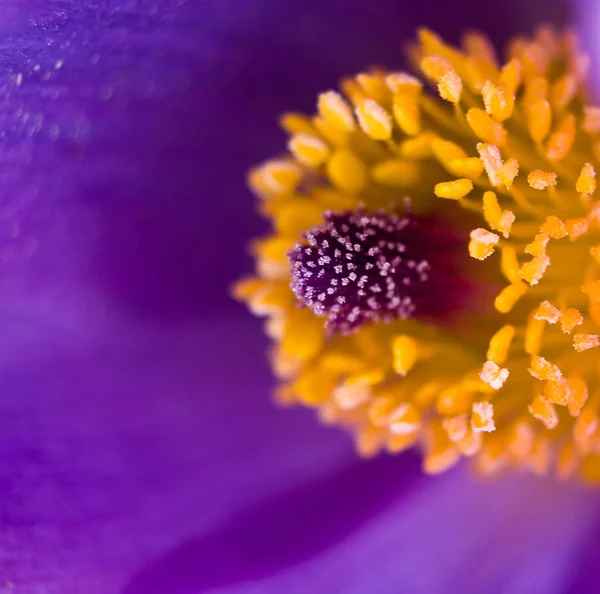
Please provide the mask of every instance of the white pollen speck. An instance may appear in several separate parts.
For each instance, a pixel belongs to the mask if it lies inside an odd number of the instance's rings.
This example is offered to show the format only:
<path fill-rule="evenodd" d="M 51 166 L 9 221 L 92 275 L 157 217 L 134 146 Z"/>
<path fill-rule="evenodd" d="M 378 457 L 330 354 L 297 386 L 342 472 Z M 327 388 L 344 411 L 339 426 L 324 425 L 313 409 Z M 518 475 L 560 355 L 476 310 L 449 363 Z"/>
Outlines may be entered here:
<path fill-rule="evenodd" d="M 484 382 L 492 387 L 492 388 L 497 390 L 501 388 L 504 384 L 509 375 L 509 370 L 505 368 L 500 368 L 497 364 L 490 360 L 489 360 L 484 363 L 481 373 L 480 371 L 480 377 Z"/>

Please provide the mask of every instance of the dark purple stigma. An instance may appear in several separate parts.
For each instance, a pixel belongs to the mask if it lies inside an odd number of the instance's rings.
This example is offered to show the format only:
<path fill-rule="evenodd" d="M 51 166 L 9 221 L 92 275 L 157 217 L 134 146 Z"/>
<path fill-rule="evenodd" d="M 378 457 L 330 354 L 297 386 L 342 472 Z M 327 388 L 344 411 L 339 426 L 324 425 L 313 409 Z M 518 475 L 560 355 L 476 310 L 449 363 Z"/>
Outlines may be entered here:
<path fill-rule="evenodd" d="M 324 224 L 314 227 L 303 235 L 306 243 L 299 243 L 288 254 L 292 267 L 291 287 L 301 304 L 310 308 L 318 315 L 327 317 L 326 328 L 331 332 L 350 334 L 365 324 L 417 317 L 444 316 L 458 307 L 466 284 L 460 280 L 460 261 L 464 262 L 465 244 L 433 217 L 412 215 L 399 216 L 381 211 L 370 213 L 360 209 L 341 213 L 329 212 L 324 215 Z"/>

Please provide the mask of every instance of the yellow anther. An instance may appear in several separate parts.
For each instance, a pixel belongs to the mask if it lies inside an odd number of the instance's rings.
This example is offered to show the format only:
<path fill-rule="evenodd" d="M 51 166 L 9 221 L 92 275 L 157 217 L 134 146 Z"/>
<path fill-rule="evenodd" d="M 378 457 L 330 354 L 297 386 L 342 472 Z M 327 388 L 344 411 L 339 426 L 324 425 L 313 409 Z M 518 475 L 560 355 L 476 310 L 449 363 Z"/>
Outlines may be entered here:
<path fill-rule="evenodd" d="M 466 457 L 472 457 L 481 451 L 482 443 L 482 434 L 474 431 L 472 429 L 468 428 L 466 436 L 456 442 L 456 445 L 461 454 Z"/>
<path fill-rule="evenodd" d="M 457 144 L 441 138 L 436 138 L 431 141 L 431 146 L 434 156 L 447 168 L 452 161 L 467 158 L 467 153 Z"/>
<path fill-rule="evenodd" d="M 549 160 L 555 161 L 564 159 L 570 151 L 574 143 L 576 135 L 576 131 L 575 118 L 573 114 L 568 113 L 561 120 L 553 133 L 551 134 L 547 144 L 546 155 Z"/>
<path fill-rule="evenodd" d="M 573 340 L 573 345 L 574 349 L 578 352 L 582 352 L 589 349 L 598 347 L 600 343 L 598 335 L 592 334 L 579 333 L 574 335 Z"/>
<path fill-rule="evenodd" d="M 460 100 L 462 93 L 463 86 L 460 78 L 454 70 L 450 70 L 440 78 L 438 85 L 438 90 L 442 99 L 444 99 L 452 103 L 457 104 Z"/>
<path fill-rule="evenodd" d="M 567 406 L 571 398 L 571 387 L 569 381 L 564 378 L 558 382 L 552 381 L 547 382 L 544 388 L 544 396 L 553 403 L 563 406 Z"/>
<path fill-rule="evenodd" d="M 523 420 L 519 420 L 512 425 L 507 436 L 507 446 L 510 453 L 518 459 L 522 459 L 529 455 L 535 438 L 535 431 L 531 422 Z"/>
<path fill-rule="evenodd" d="M 525 246 L 524 251 L 529 254 L 533 256 L 538 256 L 544 254 L 550 238 L 548 234 L 540 232 L 536 235 L 533 241 Z"/>
<path fill-rule="evenodd" d="M 557 174 L 554 172 L 550 172 L 539 170 L 535 170 L 530 172 L 528 176 L 528 183 L 531 188 L 538 190 L 543 190 L 549 187 L 555 187 L 557 183 Z"/>
<path fill-rule="evenodd" d="M 494 406 L 489 402 L 476 402 L 472 404 L 471 427 L 475 432 L 492 432 L 495 430 L 494 413 Z"/>
<path fill-rule="evenodd" d="M 518 281 L 504 288 L 496 298 L 494 304 L 495 308 L 501 313 L 507 313 L 512 310 L 517 301 L 527 292 L 528 287 L 525 283 Z"/>
<path fill-rule="evenodd" d="M 451 417 L 447 417 L 443 419 L 442 424 L 447 433 L 449 438 L 453 443 L 457 443 L 466 437 L 468 432 L 467 416 L 465 413 Z"/>
<path fill-rule="evenodd" d="M 331 395 L 334 401 L 341 410 L 351 410 L 356 408 L 369 401 L 372 396 L 371 388 L 367 385 L 359 383 L 344 383 L 334 389 Z"/>
<path fill-rule="evenodd" d="M 477 157 L 469 158 L 464 150 L 458 145 L 452 142 L 439 138 L 437 138 L 432 141 L 431 147 L 435 156 L 446 169 L 452 174 L 466 177 L 470 179 L 476 179 L 483 172 L 483 162 Z"/>
<path fill-rule="evenodd" d="M 573 73 L 567 73 L 554 83 L 550 93 L 551 100 L 552 104 L 555 109 L 562 110 L 567 107 L 577 93 L 577 80 Z"/>
<path fill-rule="evenodd" d="M 550 258 L 545 254 L 541 254 L 536 256 L 521 266 L 520 272 L 521 278 L 527 281 L 531 286 L 538 284 L 550 264 Z"/>
<path fill-rule="evenodd" d="M 427 77 L 437 82 L 438 82 L 444 74 L 453 69 L 449 62 L 440 56 L 433 55 L 423 58 L 420 65 L 422 70 Z"/>
<path fill-rule="evenodd" d="M 386 441 L 386 450 L 392 454 L 396 454 L 406 450 L 413 446 L 416 442 L 418 437 L 418 433 L 414 433 L 409 435 L 398 435 L 390 434 Z"/>
<path fill-rule="evenodd" d="M 445 389 L 437 395 L 436 402 L 436 410 L 442 415 L 454 415 L 466 412 L 470 407 L 472 400 L 472 394 L 460 383 L 456 383 Z"/>
<path fill-rule="evenodd" d="M 290 160 L 279 160 L 268 162 L 261 167 L 253 171 L 250 175 L 250 182 L 257 191 L 262 194 L 286 194 L 291 193 L 296 189 L 302 178 L 302 171 L 298 164 Z"/>
<path fill-rule="evenodd" d="M 467 121 L 476 136 L 487 143 L 502 147 L 506 144 L 507 135 L 506 131 L 501 124 L 490 117 L 484 110 L 477 108 L 471 108 L 466 115 Z"/>
<path fill-rule="evenodd" d="M 557 382 L 562 379 L 562 374 L 558 366 L 548 361 L 544 357 L 538 356 L 533 356 L 531 362 L 531 366 L 528 371 L 534 377 L 541 380 L 549 380 Z"/>
<path fill-rule="evenodd" d="M 562 312 L 560 319 L 561 328 L 564 333 L 570 334 L 575 327 L 581 325 L 583 322 L 583 317 L 579 310 L 573 308 L 569 308 Z"/>
<path fill-rule="evenodd" d="M 409 372 L 417 361 L 417 344 L 413 337 L 405 335 L 400 335 L 393 338 L 392 346 L 393 366 L 396 373 L 403 376 Z"/>
<path fill-rule="evenodd" d="M 407 94 L 395 96 L 393 103 L 393 113 L 396 121 L 404 133 L 411 136 L 417 135 L 421 131 L 420 116 L 420 112 L 418 102 L 418 97 Z"/>
<path fill-rule="evenodd" d="M 373 399 L 369 405 L 367 414 L 370 422 L 374 425 L 380 427 L 386 424 L 390 415 L 397 405 L 396 399 L 392 396 L 380 396 Z"/>
<path fill-rule="evenodd" d="M 529 406 L 529 410 L 533 417 L 541 421 L 546 428 L 550 430 L 555 428 L 558 424 L 558 415 L 553 403 L 543 396 L 538 394 Z"/>
<path fill-rule="evenodd" d="M 357 453 L 364 458 L 370 458 L 376 455 L 380 450 L 383 445 L 384 437 L 380 430 L 376 427 L 369 425 L 365 425 L 359 430 L 355 436 L 355 445 Z"/>
<path fill-rule="evenodd" d="M 507 324 L 497 331 L 490 340 L 486 358 L 499 366 L 505 362 L 508 356 L 509 349 L 515 334 L 515 327 L 511 325 Z"/>
<path fill-rule="evenodd" d="M 411 94 L 418 98 L 422 89 L 422 82 L 416 77 L 408 73 L 402 72 L 397 73 L 391 73 L 385 77 L 385 82 L 388 88 L 394 95 L 399 94 Z"/>
<path fill-rule="evenodd" d="M 309 118 L 302 114 L 290 112 L 291 113 L 285 113 L 280 117 L 279 122 L 282 129 L 290 135 L 302 133 L 309 134 L 314 134 L 314 130 Z"/>
<path fill-rule="evenodd" d="M 589 227 L 589 223 L 588 219 L 584 218 L 579 218 L 575 219 L 569 219 L 565 221 L 570 240 L 575 241 L 588 232 Z"/>
<path fill-rule="evenodd" d="M 587 106 L 583 108 L 584 116 L 582 126 L 585 131 L 591 134 L 594 134 L 600 132 L 600 107 L 592 106 Z"/>
<path fill-rule="evenodd" d="M 479 472 L 484 475 L 493 475 L 499 473 L 506 465 L 508 461 L 508 454 L 505 448 L 504 440 L 499 436 L 497 439 L 489 438 L 482 442 L 481 450 L 476 460 L 476 467 Z"/>
<path fill-rule="evenodd" d="M 404 141 L 400 146 L 402 156 L 406 158 L 417 159 L 424 159 L 428 158 L 433 154 L 431 146 L 432 142 L 437 136 L 431 132 L 424 132 L 412 138 L 410 138 Z"/>
<path fill-rule="evenodd" d="M 546 99 L 538 99 L 526 110 L 527 124 L 530 136 L 534 142 L 538 143 L 544 140 L 550 130 L 552 115 L 550 104 Z"/>
<path fill-rule="evenodd" d="M 409 187 L 418 181 L 420 170 L 418 164 L 414 161 L 403 159 L 392 159 L 383 161 L 374 166 L 371 172 L 374 180 L 379 183 L 386 186 L 396 188 L 405 188 Z"/>
<path fill-rule="evenodd" d="M 545 222 L 540 228 L 540 232 L 546 234 L 553 239 L 560 239 L 565 237 L 568 235 L 568 231 L 566 225 L 561 219 L 554 215 L 552 215 L 547 217 Z"/>
<path fill-rule="evenodd" d="M 495 49 L 488 38 L 480 33 L 471 31 L 466 33 L 463 38 L 462 43 L 468 54 L 495 67 L 497 66 L 497 59 Z"/>
<path fill-rule="evenodd" d="M 521 62 L 517 59 L 513 58 L 502 68 L 500 80 L 505 86 L 513 92 L 516 92 L 521 82 Z"/>
<path fill-rule="evenodd" d="M 468 247 L 470 256 L 479 260 L 483 260 L 492 254 L 499 240 L 499 236 L 482 228 L 474 229 L 470 234 L 470 239 Z"/>
<path fill-rule="evenodd" d="M 318 110 L 322 117 L 336 127 L 347 132 L 353 131 L 356 127 L 354 118 L 351 107 L 349 105 L 340 94 L 334 91 L 329 91 L 319 95 L 318 102 Z"/>
<path fill-rule="evenodd" d="M 486 112 L 493 117 L 496 121 L 501 122 L 505 120 L 511 116 L 514 108 L 515 97 L 512 91 L 502 84 L 497 86 L 488 80 L 484 85 L 482 89 L 482 94 Z"/>
<path fill-rule="evenodd" d="M 592 164 L 586 163 L 583 167 L 577 180 L 576 185 L 576 191 L 581 194 L 591 195 L 594 194 L 596 187 L 596 173 Z"/>
<path fill-rule="evenodd" d="M 569 412 L 573 417 L 578 417 L 588 398 L 588 385 L 581 377 L 573 376 L 568 378 L 570 389 L 570 399 L 568 405 L 567 404 Z"/>
<path fill-rule="evenodd" d="M 445 60 L 437 56 L 428 56 L 422 60 L 421 67 L 426 75 L 438 83 L 438 90 L 442 98 L 454 104 L 459 103 L 462 93 L 463 84 L 459 76 L 452 66 Z"/>
<path fill-rule="evenodd" d="M 337 126 L 330 121 L 321 116 L 315 116 L 312 121 L 312 124 L 317 133 L 332 147 L 344 147 L 348 146 L 351 137 L 351 133 Z"/>
<path fill-rule="evenodd" d="M 356 75 L 355 80 L 369 97 L 371 97 L 379 102 L 386 102 L 389 98 L 389 90 L 382 75 L 378 74 L 366 73 L 363 72 Z"/>
<path fill-rule="evenodd" d="M 448 165 L 448 171 L 455 175 L 460 176 L 473 180 L 477 179 L 482 173 L 484 168 L 481 159 L 474 157 L 459 159 L 452 160 Z"/>
<path fill-rule="evenodd" d="M 591 439 L 597 431 L 599 426 L 598 417 L 594 409 L 589 405 L 582 409 L 577 419 L 573 428 L 573 437 L 576 445 L 579 450 L 585 453 L 590 449 Z"/>
<path fill-rule="evenodd" d="M 327 163 L 327 173 L 333 184 L 343 190 L 350 192 L 357 193 L 364 189 L 367 179 L 367 174 L 365 165 L 358 157 L 348 150 L 341 149 L 335 152 Z"/>
<path fill-rule="evenodd" d="M 392 129 L 392 119 L 390 115 L 382 106 L 372 99 L 366 99 L 359 104 L 356 109 L 356 114 L 360 125 L 363 131 L 370 137 L 375 140 L 386 140 L 391 137 Z"/>
<path fill-rule="evenodd" d="M 536 319 L 534 316 L 530 316 L 525 327 L 524 348 L 525 352 L 531 355 L 538 355 L 541 349 L 543 336 L 545 328 L 544 321 Z"/>
<path fill-rule="evenodd" d="M 510 158 L 503 164 L 498 173 L 500 180 L 507 190 L 510 190 L 514 181 L 518 174 L 519 170 L 519 165 L 518 161 L 514 158 Z"/>
<path fill-rule="evenodd" d="M 517 258 L 516 249 L 512 246 L 503 246 L 501 249 L 501 262 L 500 266 L 503 276 L 512 283 L 516 283 L 520 282 L 519 270 L 520 266 Z"/>
<path fill-rule="evenodd" d="M 473 184 L 471 180 L 463 178 L 449 182 L 444 182 L 436 184 L 434 191 L 435 195 L 442 198 L 457 200 L 463 198 L 473 190 Z"/>
<path fill-rule="evenodd" d="M 535 312 L 533 317 L 538 320 L 543 320 L 550 324 L 554 324 L 558 322 L 562 315 L 559 309 L 554 306 L 548 301 L 543 301 Z"/>
<path fill-rule="evenodd" d="M 421 416 L 419 411 L 415 405 L 409 402 L 406 402 L 399 405 L 390 415 L 388 419 L 390 431 L 396 435 L 409 435 L 419 430 L 421 425 Z"/>
<path fill-rule="evenodd" d="M 316 369 L 305 369 L 294 383 L 294 391 L 300 402 L 310 406 L 314 406 L 326 401 L 331 395 L 336 386 L 336 378 L 331 374 L 325 373 Z"/>
<path fill-rule="evenodd" d="M 501 170 L 503 166 L 503 161 L 498 147 L 492 144 L 478 143 L 477 148 L 490 182 L 493 187 L 498 187 L 502 182 L 500 175 Z"/>
<path fill-rule="evenodd" d="M 441 424 L 436 423 L 429 426 L 425 433 L 425 452 L 424 469 L 427 474 L 438 474 L 448 469 L 456 464 L 460 458 L 460 453 L 455 444 L 450 441 L 446 432 Z"/>
<path fill-rule="evenodd" d="M 532 77 L 525 84 L 525 90 L 522 101 L 523 105 L 526 109 L 530 109 L 537 101 L 547 99 L 549 85 L 545 77 Z"/>
<path fill-rule="evenodd" d="M 330 153 L 328 146 L 320 137 L 303 133 L 299 133 L 291 137 L 288 144 L 289 150 L 299 162 L 312 167 L 318 167 L 326 161 Z"/>
<path fill-rule="evenodd" d="M 515 219 L 515 215 L 512 211 L 508 210 L 503 211 L 500 207 L 495 193 L 490 191 L 484 192 L 483 201 L 483 211 L 485 220 L 493 230 L 501 232 L 505 238 L 509 237 L 510 231 Z"/>
<path fill-rule="evenodd" d="M 494 389 L 497 390 L 503 386 L 509 375 L 509 370 L 505 368 L 501 368 L 491 360 L 485 362 L 479 375 L 482 381 Z"/>

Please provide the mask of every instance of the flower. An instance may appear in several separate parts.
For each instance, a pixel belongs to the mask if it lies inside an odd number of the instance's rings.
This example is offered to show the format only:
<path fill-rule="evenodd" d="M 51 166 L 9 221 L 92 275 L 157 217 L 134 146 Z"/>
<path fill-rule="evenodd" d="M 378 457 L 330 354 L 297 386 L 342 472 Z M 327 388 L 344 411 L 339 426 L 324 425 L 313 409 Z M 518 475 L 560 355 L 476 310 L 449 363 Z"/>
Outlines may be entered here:
<path fill-rule="evenodd" d="M 0 81 L 2 85 L 0 158 L 3 266 L 0 284 L 2 311 L 2 536 L 0 589 L 8 592 L 174 594 L 208 591 L 372 591 L 424 590 L 443 593 L 458 575 L 464 591 L 504 589 L 531 592 L 533 582 L 548 592 L 568 590 L 576 556 L 594 519 L 593 498 L 578 487 L 529 478 L 476 485 L 460 469 L 432 482 L 420 476 L 414 456 L 357 461 L 343 436 L 315 425 L 307 412 L 288 413 L 272 408 L 265 397 L 270 384 L 257 324 L 225 298 L 229 279 L 245 265 L 240 245 L 259 228 L 243 188 L 243 168 L 276 145 L 276 131 L 265 126 L 282 104 L 301 103 L 317 87 L 370 58 L 383 64 L 397 56 L 396 42 L 417 19 L 403 4 L 319 3 L 132 1 L 25 0 L 2 3 Z M 454 24 L 445 9 L 430 18 L 455 30 L 459 24 L 489 17 L 483 3 Z M 501 31 L 522 25 L 503 9 L 493 24 Z"/>
<path fill-rule="evenodd" d="M 397 453 L 418 444 L 424 452 L 424 469 L 431 473 L 443 472 L 464 456 L 474 458 L 478 471 L 491 475 L 509 466 L 528 468 L 541 475 L 553 470 L 563 479 L 577 474 L 591 481 L 598 480 L 599 419 L 595 400 L 600 292 L 600 205 L 594 198 L 600 109 L 588 103 L 583 92 L 590 61 L 572 32 L 561 33 L 543 26 L 532 36 L 513 39 L 502 62 L 485 36 L 466 34 L 459 50 L 424 28 L 409 55 L 423 78 L 402 71 L 370 70 L 343 81 L 341 93 L 333 90 L 319 94 L 315 117 L 286 113 L 280 123 L 289 136 L 288 154 L 254 169 L 249 181 L 261 200 L 261 211 L 273 222 L 273 233 L 255 244 L 258 276 L 237 285 L 237 294 L 256 313 L 268 316 L 268 332 L 275 342 L 272 362 L 281 382 L 279 400 L 316 407 L 323 422 L 344 426 L 354 433 L 358 451 L 369 457 L 383 448 Z M 501 274 L 475 273 L 459 253 L 494 262 Z M 432 83 L 440 99 L 424 91 L 423 79 Z M 448 200 L 469 213 L 466 217 L 443 203 Z"/>

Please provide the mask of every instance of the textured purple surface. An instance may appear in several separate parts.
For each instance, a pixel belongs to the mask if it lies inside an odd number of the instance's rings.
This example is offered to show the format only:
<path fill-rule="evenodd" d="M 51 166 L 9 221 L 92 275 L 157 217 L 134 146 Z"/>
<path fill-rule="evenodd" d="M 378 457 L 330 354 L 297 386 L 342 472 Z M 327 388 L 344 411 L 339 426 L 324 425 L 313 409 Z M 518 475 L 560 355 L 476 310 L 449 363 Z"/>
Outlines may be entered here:
<path fill-rule="evenodd" d="M 577 488 L 517 477 L 495 484 L 476 484 L 460 471 L 436 480 L 422 478 L 414 456 L 358 461 L 344 435 L 319 426 L 308 412 L 275 410 L 266 398 L 271 382 L 259 325 L 225 297 L 230 280 L 250 266 L 241 246 L 261 228 L 243 180 L 246 167 L 279 150 L 282 141 L 273 121 L 283 109 L 310 109 L 316 92 L 333 85 L 340 75 L 373 63 L 398 64 L 403 41 L 423 22 L 455 39 L 457 31 L 472 24 L 489 29 L 498 41 L 533 24 L 539 11 L 545 19 L 560 16 L 559 2 L 451 3 L 359 2 L 354 0 L 321 2 L 127 0 L 77 1 L 12 0 L 0 3 L 0 308 L 4 320 L 0 340 L 0 592 L 63 594 L 305 593 L 472 592 L 567 592 L 572 575 L 583 575 L 578 592 L 594 591 L 593 557 L 580 568 L 573 554 L 583 548 L 597 514 L 594 495 Z"/>

